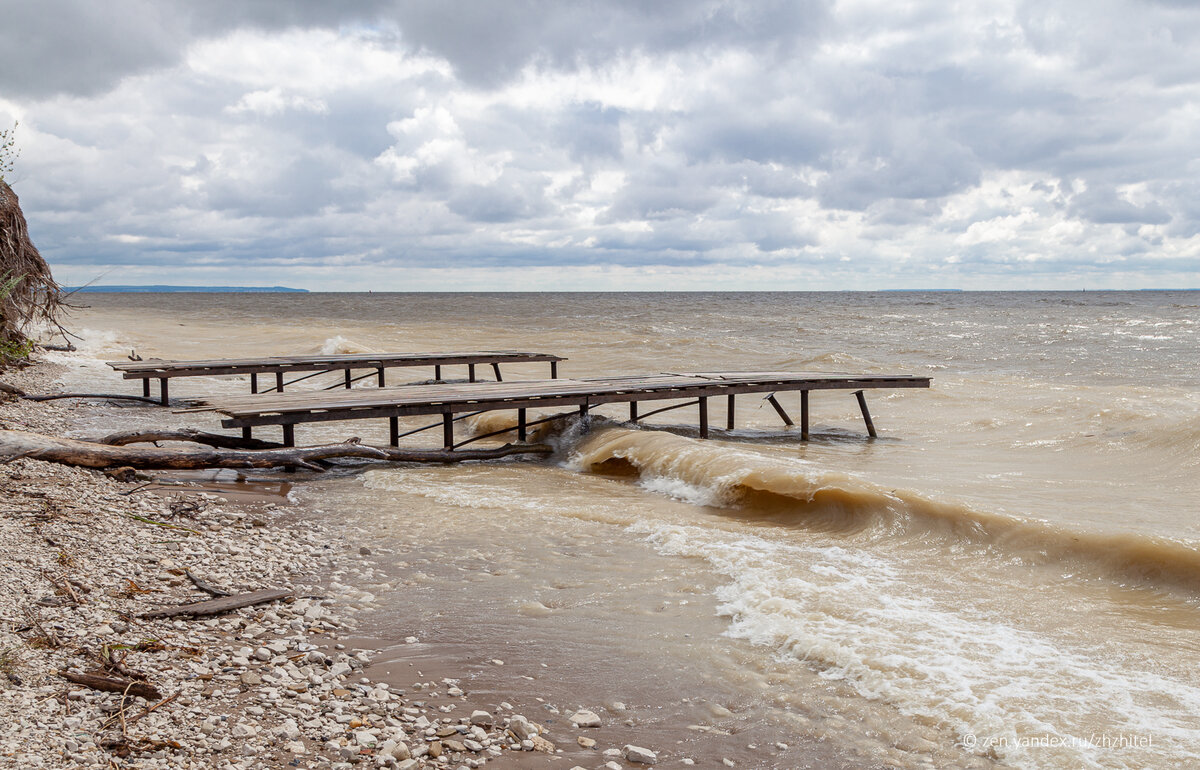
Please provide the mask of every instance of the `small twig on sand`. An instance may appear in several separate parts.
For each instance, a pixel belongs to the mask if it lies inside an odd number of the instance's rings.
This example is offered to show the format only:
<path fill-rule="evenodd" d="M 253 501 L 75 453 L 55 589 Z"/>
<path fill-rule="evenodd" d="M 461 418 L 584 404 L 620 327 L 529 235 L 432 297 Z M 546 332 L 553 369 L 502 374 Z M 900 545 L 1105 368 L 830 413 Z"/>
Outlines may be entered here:
<path fill-rule="evenodd" d="M 214 597 L 219 597 L 232 596 L 231 592 L 225 591 L 217 588 L 199 578 L 189 571 L 185 569 L 185 575 L 198 589 Z"/>

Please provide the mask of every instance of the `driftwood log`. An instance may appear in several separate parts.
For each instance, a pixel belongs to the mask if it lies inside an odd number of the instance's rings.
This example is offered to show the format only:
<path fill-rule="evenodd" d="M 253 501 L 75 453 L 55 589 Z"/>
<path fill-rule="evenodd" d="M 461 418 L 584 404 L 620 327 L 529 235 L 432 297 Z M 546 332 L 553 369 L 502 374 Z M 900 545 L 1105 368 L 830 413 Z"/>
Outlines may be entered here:
<path fill-rule="evenodd" d="M 188 428 L 171 431 L 138 431 L 120 432 L 89 440 L 95 443 L 113 446 L 125 446 L 137 443 L 180 442 L 198 443 L 217 448 L 234 449 L 282 449 L 284 444 L 239 436 L 232 436 L 207 432 Z M 358 443 L 357 439 L 351 439 L 346 443 Z"/>
<path fill-rule="evenodd" d="M 204 443 L 217 442 L 216 435 L 193 431 L 113 434 L 97 442 L 55 437 L 21 430 L 0 430 L 0 464 L 23 458 L 98 469 L 117 467 L 188 470 L 210 468 L 246 469 L 251 468 L 294 467 L 323 471 L 318 462 L 343 457 L 395 462 L 444 463 L 492 459 L 518 454 L 549 454 L 553 449 L 546 445 L 508 445 L 492 449 L 466 450 L 418 450 L 362 445 L 355 440 L 337 444 L 307 447 L 282 447 L 270 445 L 261 449 L 239 449 L 187 447 L 136 447 L 126 445 L 150 441 L 188 441 Z M 223 437 L 220 443 L 230 446 L 246 446 L 255 441 Z"/>
<path fill-rule="evenodd" d="M 164 608 L 143 613 L 139 616 L 147 619 L 189 616 L 196 617 L 220 614 L 237 609 L 292 597 L 294 594 L 292 589 L 266 589 L 240 594 L 220 597 L 215 599 Z"/>
<path fill-rule="evenodd" d="M 67 671 L 59 671 L 59 675 L 71 682 L 97 690 L 109 692 L 124 693 L 149 700 L 157 700 L 162 697 L 158 690 L 149 684 L 132 680 L 94 674 L 80 674 Z"/>

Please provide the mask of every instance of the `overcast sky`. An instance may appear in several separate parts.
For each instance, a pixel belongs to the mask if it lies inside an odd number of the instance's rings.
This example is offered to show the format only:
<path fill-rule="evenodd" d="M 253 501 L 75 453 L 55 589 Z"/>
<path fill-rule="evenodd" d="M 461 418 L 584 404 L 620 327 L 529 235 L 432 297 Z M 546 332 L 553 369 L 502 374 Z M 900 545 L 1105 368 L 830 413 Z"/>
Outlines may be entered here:
<path fill-rule="evenodd" d="M 283 285 L 329 290 L 640 289 L 1121 288 L 1200 286 L 1200 4 L 1189 0 L 960 0 L 624 0 L 369 1 L 280 0 L 0 0 L 0 127 L 19 119 L 20 157 L 12 177 L 37 244 L 63 282 Z"/>

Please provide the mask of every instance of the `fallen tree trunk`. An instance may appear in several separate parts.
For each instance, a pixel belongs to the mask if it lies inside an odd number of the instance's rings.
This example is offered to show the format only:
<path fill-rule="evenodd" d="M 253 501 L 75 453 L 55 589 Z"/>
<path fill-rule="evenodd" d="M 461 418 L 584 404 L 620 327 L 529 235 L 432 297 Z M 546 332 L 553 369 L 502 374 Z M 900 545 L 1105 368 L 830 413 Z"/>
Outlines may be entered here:
<path fill-rule="evenodd" d="M 241 468 L 296 467 L 320 471 L 319 461 L 344 457 L 397 462 L 442 463 L 494 459 L 517 454 L 549 454 L 554 450 L 546 445 L 507 445 L 492 449 L 464 450 L 418 450 L 362 445 L 356 440 L 338 444 L 308 447 L 275 447 L 260 449 L 237 449 L 182 447 L 131 447 L 124 444 L 161 440 L 215 442 L 217 435 L 191 431 L 114 434 L 100 441 L 114 440 L 116 444 L 53 437 L 21 430 L 0 430 L 0 465 L 22 457 L 75 466 L 93 468 L 129 467 L 142 470 L 159 469 L 189 470 L 211 468 Z M 230 439 L 228 443 L 246 445 L 246 439 Z"/>
<path fill-rule="evenodd" d="M 95 443 L 113 446 L 124 446 L 137 443 L 156 443 L 161 441 L 174 442 L 188 442 L 204 444 L 212 447 L 230 449 L 273 449 L 286 448 L 281 443 L 237 436 L 231 436 L 186 428 L 175 431 L 137 431 L 121 432 L 90 440 Z M 345 443 L 358 443 L 355 438 Z"/>
<path fill-rule="evenodd" d="M 189 447 L 172 448 L 113 446 L 71 439 L 52 437 L 24 431 L 0 430 L 0 464 L 22 457 L 88 468 L 129 467 L 140 469 L 262 468 L 279 467 L 297 467 L 321 471 L 316 461 L 342 457 L 349 457 L 388 460 L 387 453 L 377 448 L 350 443 L 323 446 L 260 450 L 231 450 Z"/>

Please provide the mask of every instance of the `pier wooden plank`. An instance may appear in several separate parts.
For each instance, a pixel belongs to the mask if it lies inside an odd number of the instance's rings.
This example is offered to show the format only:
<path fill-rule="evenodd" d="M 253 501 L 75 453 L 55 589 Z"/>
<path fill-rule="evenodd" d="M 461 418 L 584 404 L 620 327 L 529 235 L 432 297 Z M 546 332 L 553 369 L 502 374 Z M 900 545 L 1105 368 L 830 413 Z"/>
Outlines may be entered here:
<path fill-rule="evenodd" d="M 114 370 L 122 372 L 125 379 L 170 378 L 186 376 L 219 376 L 224 375 L 270 373 L 285 371 L 332 371 L 357 368 L 382 368 L 466 364 L 492 364 L 538 362 L 556 363 L 567 359 L 550 354 L 518 351 L 458 351 L 452 352 L 320 355 L 227 359 L 190 360 L 186 361 L 155 359 L 107 362 Z"/>

